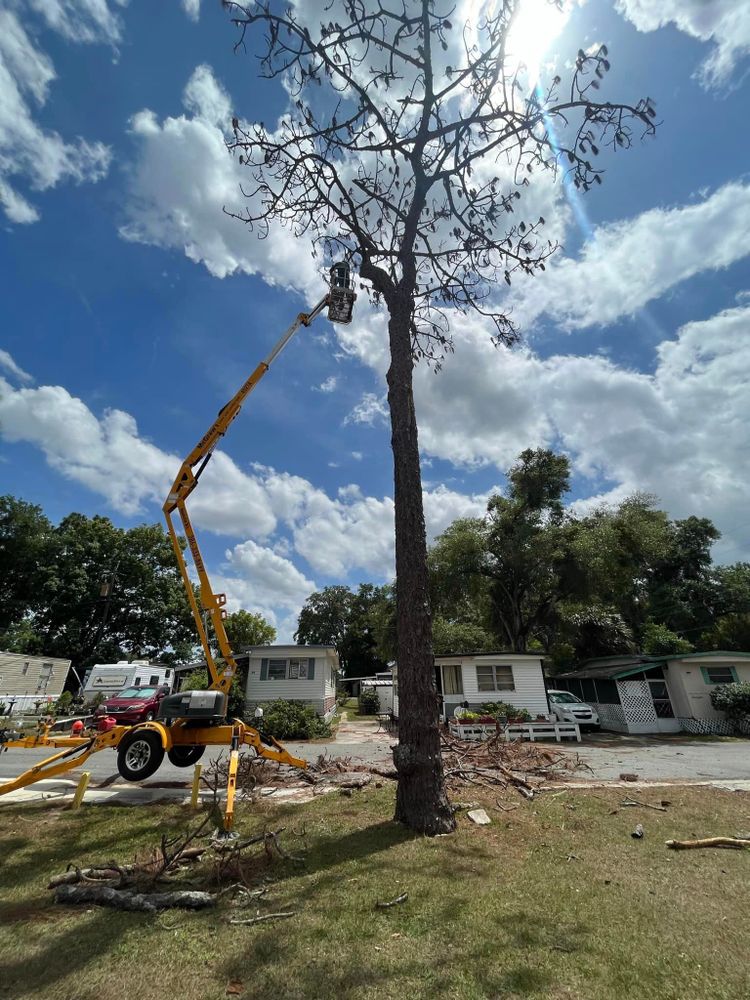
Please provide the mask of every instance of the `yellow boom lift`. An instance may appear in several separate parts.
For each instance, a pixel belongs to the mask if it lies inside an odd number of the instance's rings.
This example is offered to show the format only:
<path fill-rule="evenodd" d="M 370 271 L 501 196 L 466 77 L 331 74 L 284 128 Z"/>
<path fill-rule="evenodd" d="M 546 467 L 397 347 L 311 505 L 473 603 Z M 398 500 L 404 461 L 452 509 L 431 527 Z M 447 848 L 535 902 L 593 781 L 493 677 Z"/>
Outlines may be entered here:
<path fill-rule="evenodd" d="M 143 781 L 157 771 L 166 754 L 173 765 L 187 768 L 199 760 L 207 746 L 230 746 L 229 771 L 224 822 L 226 831 L 232 827 L 239 748 L 251 746 L 259 756 L 305 769 L 306 761 L 293 756 L 273 738 L 265 739 L 258 731 L 239 720 L 226 720 L 228 695 L 237 667 L 224 625 L 226 596 L 213 592 L 185 503 L 195 488 L 218 443 L 240 411 L 242 404 L 299 329 L 310 325 L 327 306 L 329 321 L 349 324 L 356 296 L 351 287 L 349 265 L 341 262 L 330 269 L 331 282 L 327 295 L 308 313 L 300 313 L 273 348 L 217 416 L 210 428 L 183 462 L 163 507 L 165 518 L 211 678 L 208 690 L 179 692 L 162 699 L 157 719 L 130 727 L 119 725 L 107 730 L 90 729 L 77 736 L 54 733 L 51 720 L 44 721 L 33 734 L 26 736 L 6 730 L 0 732 L 0 749 L 54 747 L 59 751 L 15 778 L 0 785 L 0 795 L 45 779 L 55 777 L 82 765 L 94 753 L 107 748 L 117 748 L 119 774 L 128 781 Z M 196 598 L 172 516 L 178 514 L 198 576 L 200 603 Z M 202 612 L 209 618 L 223 664 L 216 663 Z"/>

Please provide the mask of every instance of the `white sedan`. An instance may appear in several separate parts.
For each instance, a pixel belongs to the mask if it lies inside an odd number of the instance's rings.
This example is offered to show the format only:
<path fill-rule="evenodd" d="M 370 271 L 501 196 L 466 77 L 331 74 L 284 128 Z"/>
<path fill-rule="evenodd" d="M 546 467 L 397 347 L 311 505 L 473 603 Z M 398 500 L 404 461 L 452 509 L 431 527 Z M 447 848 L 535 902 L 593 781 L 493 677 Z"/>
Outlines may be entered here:
<path fill-rule="evenodd" d="M 548 690 L 547 694 L 551 713 L 561 722 L 576 722 L 582 729 L 600 729 L 600 722 L 597 712 L 588 704 L 583 702 L 570 692 L 562 690 Z"/>

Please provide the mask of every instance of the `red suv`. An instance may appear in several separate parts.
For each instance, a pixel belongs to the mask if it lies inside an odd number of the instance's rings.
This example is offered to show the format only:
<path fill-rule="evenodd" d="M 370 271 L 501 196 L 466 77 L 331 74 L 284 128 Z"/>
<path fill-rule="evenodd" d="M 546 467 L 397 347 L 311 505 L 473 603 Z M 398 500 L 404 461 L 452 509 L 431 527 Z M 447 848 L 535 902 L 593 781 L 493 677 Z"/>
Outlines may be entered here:
<path fill-rule="evenodd" d="M 168 687 L 164 685 L 159 687 L 130 687 L 122 690 L 115 696 L 109 698 L 99 706 L 94 713 L 96 718 L 104 716 L 111 716 L 120 724 L 133 724 L 154 719 L 157 715 L 160 702 L 168 692 Z"/>

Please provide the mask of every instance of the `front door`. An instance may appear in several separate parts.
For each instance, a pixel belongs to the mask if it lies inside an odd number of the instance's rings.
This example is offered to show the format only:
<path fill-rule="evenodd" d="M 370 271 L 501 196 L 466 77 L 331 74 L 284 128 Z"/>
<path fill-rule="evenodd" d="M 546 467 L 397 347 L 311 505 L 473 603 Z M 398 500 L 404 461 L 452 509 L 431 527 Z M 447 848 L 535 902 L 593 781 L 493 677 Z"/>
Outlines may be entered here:
<path fill-rule="evenodd" d="M 667 686 L 666 681 L 662 679 L 649 679 L 648 682 L 656 716 L 658 732 L 677 732 L 681 728 L 679 722 L 675 717 L 674 711 Z"/>

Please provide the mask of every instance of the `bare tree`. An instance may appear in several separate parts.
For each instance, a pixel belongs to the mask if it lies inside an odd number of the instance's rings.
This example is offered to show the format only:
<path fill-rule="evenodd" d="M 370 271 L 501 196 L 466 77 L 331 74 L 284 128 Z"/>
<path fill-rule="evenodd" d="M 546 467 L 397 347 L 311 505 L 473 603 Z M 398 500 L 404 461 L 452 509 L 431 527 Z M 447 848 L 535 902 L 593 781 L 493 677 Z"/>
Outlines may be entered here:
<path fill-rule="evenodd" d="M 474 25 L 453 24 L 450 0 L 335 0 L 284 5 L 266 0 L 246 4 L 224 1 L 239 32 L 238 47 L 261 42 L 260 75 L 283 80 L 290 94 L 290 109 L 273 127 L 234 120 L 231 147 L 248 169 L 248 205 L 238 217 L 265 235 L 270 222 L 290 225 L 326 262 L 344 255 L 356 264 L 374 302 L 386 305 L 391 360 L 387 376 L 394 462 L 400 741 L 393 755 L 399 773 L 396 818 L 415 830 L 434 835 L 455 828 L 443 781 L 434 672 L 419 451 L 412 383 L 414 363 L 423 357 L 437 366 L 450 348 L 450 312 L 474 310 L 493 322 L 495 342 L 511 345 L 518 334 L 504 308 L 499 283 L 542 270 L 557 245 L 542 238 L 544 218 L 524 219 L 524 191 L 533 172 L 567 170 L 574 186 L 583 192 L 602 181 L 596 162 L 600 147 L 629 147 L 635 132 L 653 133 L 655 112 L 649 98 L 630 105 L 597 101 L 600 84 L 609 67 L 606 47 L 578 53 L 568 86 L 556 77 L 544 87 L 526 87 L 524 68 L 513 64 L 506 49 L 518 0 L 490 1 Z"/>

